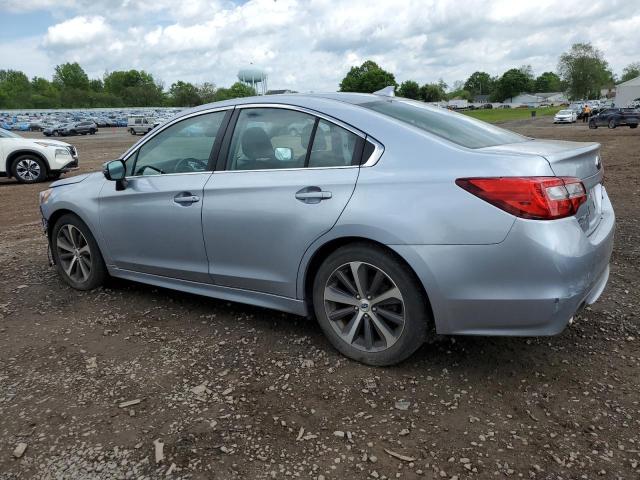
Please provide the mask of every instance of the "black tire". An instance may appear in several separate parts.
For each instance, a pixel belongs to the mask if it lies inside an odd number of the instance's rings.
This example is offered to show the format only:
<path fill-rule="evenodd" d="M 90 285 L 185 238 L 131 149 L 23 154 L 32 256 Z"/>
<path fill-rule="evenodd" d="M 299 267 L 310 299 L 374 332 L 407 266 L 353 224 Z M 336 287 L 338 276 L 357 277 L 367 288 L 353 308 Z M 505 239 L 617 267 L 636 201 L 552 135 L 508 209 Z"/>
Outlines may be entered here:
<path fill-rule="evenodd" d="M 52 227 L 51 238 L 51 249 L 58 273 L 65 282 L 72 287 L 79 290 L 91 290 L 102 285 L 107 277 L 107 272 L 102 255 L 96 242 L 90 230 L 80 218 L 73 214 L 65 214 L 58 219 Z M 71 268 L 71 275 L 65 271 L 61 257 L 62 250 L 57 246 L 57 240 L 61 230 L 70 226 L 80 231 L 86 241 L 90 254 L 90 271 L 86 280 L 81 281 L 73 277 L 74 270 Z M 82 260 L 77 260 L 75 264 L 79 264 Z M 77 265 L 75 270 L 78 271 Z"/>
<path fill-rule="evenodd" d="M 49 180 L 56 180 L 60 178 L 62 174 L 62 172 L 58 171 L 56 172 L 50 172 L 48 176 Z"/>
<path fill-rule="evenodd" d="M 611 129 L 615 129 L 617 125 L 614 119 L 610 119 L 608 123 L 608 128 Z"/>
<path fill-rule="evenodd" d="M 638 127 L 638 124 L 631 124 L 628 126 L 632 129 L 634 129 Z"/>
<path fill-rule="evenodd" d="M 132 135 L 136 135 L 135 131 L 134 129 L 130 129 L 131 136 Z"/>
<path fill-rule="evenodd" d="M 35 155 L 26 154 L 18 157 L 14 160 L 11 166 L 11 174 L 18 182 L 28 184 L 46 181 L 48 174 L 47 168 L 44 161 Z"/>
<path fill-rule="evenodd" d="M 56 130 L 53 131 L 53 136 L 60 136 L 60 132 Z"/>
<path fill-rule="evenodd" d="M 96 131 L 95 129 L 90 129 L 89 134 L 91 135 L 95 135 Z"/>
<path fill-rule="evenodd" d="M 590 122 L 589 125 L 589 129 L 596 129 L 598 128 L 596 124 L 594 123 L 596 122 Z"/>
<path fill-rule="evenodd" d="M 367 243 L 355 243 L 338 249 L 326 258 L 316 273 L 313 286 L 313 307 L 320 326 L 332 345 L 345 356 L 368 365 L 385 366 L 396 364 L 408 358 L 426 341 L 432 322 L 428 306 L 428 301 L 415 274 L 398 258 L 376 245 Z M 361 262 L 372 268 L 382 271 L 401 293 L 404 319 L 404 324 L 395 337 L 394 342 L 388 348 L 386 340 L 384 346 L 375 351 L 342 338 L 338 332 L 337 322 L 330 320 L 325 301 L 325 288 L 335 272 L 351 262 Z M 377 315 L 378 321 L 383 318 L 380 314 L 381 306 L 376 314 L 370 313 L 376 311 L 373 302 L 369 305 L 364 297 L 357 297 L 362 299 L 362 310 L 368 311 L 370 315 Z M 373 326 L 373 320 L 363 320 L 371 325 L 371 330 L 382 340 L 379 329 Z M 364 336 L 365 325 L 357 329 Z M 359 308 L 355 305 L 354 310 Z"/>

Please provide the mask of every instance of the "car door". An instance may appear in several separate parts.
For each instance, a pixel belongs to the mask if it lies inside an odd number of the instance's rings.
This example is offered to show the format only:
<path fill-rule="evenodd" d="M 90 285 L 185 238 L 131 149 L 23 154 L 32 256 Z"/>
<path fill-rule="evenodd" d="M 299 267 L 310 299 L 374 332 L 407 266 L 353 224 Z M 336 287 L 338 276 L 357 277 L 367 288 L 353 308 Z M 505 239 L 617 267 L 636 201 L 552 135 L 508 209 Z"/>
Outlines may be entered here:
<path fill-rule="evenodd" d="M 125 189 L 118 191 L 114 182 L 106 182 L 100 194 L 100 226 L 113 265 L 118 268 L 131 271 L 193 281 L 210 283 L 207 258 L 202 233 L 201 215 L 203 188 L 211 174 L 212 167 L 211 156 L 212 152 L 220 142 L 231 111 L 220 110 L 197 114 L 174 122 L 146 140 L 125 159 L 127 171 L 127 184 Z"/>
<path fill-rule="evenodd" d="M 292 107 L 254 106 L 237 107 L 227 133 L 216 170 L 204 188 L 203 229 L 211 277 L 216 285 L 263 292 L 292 298 L 296 297 L 296 281 L 298 268 L 304 253 L 313 241 L 333 227 L 350 198 L 355 187 L 364 140 L 358 131 Z"/>

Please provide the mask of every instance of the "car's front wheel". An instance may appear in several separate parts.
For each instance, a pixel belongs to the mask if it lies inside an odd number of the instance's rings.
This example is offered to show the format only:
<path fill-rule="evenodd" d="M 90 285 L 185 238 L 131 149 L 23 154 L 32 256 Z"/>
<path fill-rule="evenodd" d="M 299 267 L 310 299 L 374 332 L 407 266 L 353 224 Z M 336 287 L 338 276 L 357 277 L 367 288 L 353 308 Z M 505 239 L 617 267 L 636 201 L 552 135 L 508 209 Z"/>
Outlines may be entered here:
<path fill-rule="evenodd" d="M 20 183 L 35 183 L 44 181 L 47 177 L 47 170 L 44 162 L 39 158 L 35 156 L 26 154 L 19 157 L 12 163 L 12 176 Z"/>
<path fill-rule="evenodd" d="M 413 272 L 396 257 L 378 246 L 367 244 L 355 244 L 339 248 L 325 260 L 316 273 L 313 291 L 313 302 L 316 316 L 322 329 L 334 347 L 349 358 L 371 365 L 383 366 L 396 364 L 412 355 L 426 340 L 430 318 L 427 300 Z"/>
<path fill-rule="evenodd" d="M 610 119 L 608 123 L 608 128 L 611 129 L 615 129 L 617 125 L 614 119 Z"/>
<path fill-rule="evenodd" d="M 67 214 L 60 217 L 53 227 L 51 235 L 51 247 L 57 270 L 64 281 L 74 288 L 80 290 L 90 290 L 102 285 L 107 275 L 106 268 L 99 248 L 90 230 L 82 220 L 73 214 Z"/>

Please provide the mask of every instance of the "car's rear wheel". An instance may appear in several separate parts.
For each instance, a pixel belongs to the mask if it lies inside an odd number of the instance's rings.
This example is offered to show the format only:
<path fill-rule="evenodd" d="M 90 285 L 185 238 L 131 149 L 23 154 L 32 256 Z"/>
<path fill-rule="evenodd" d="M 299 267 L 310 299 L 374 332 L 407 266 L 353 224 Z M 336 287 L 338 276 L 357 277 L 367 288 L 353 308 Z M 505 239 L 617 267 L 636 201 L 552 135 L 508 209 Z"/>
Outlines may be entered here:
<path fill-rule="evenodd" d="M 597 124 L 596 126 L 595 122 L 590 122 L 589 124 L 589 128 L 592 129 L 597 129 Z"/>
<path fill-rule="evenodd" d="M 72 214 L 65 214 L 55 223 L 51 236 L 51 246 L 58 273 L 66 283 L 78 290 L 90 290 L 102 285 L 107 275 L 106 268 L 99 248 L 88 227 L 76 216 Z"/>
<path fill-rule="evenodd" d="M 423 344 L 426 339 L 430 318 L 426 297 L 412 271 L 397 258 L 379 247 L 368 244 L 353 244 L 337 250 L 328 257 L 319 268 L 314 281 L 313 296 L 314 309 L 321 328 L 334 347 L 349 358 L 371 365 L 382 366 L 395 364 L 409 357 Z"/>
<path fill-rule="evenodd" d="M 610 119 L 608 123 L 608 128 L 611 129 L 615 129 L 617 125 L 614 119 Z"/>
<path fill-rule="evenodd" d="M 44 181 L 47 177 L 47 170 L 46 166 L 42 160 L 36 156 L 27 154 L 18 157 L 12 164 L 12 176 L 20 183 L 35 183 Z"/>
<path fill-rule="evenodd" d="M 56 137 L 60 135 L 59 131 L 55 130 L 53 132 L 53 136 L 57 136 Z"/>
<path fill-rule="evenodd" d="M 97 132 L 96 131 L 95 129 L 90 129 L 89 133 L 91 134 L 89 135 L 93 135 Z"/>

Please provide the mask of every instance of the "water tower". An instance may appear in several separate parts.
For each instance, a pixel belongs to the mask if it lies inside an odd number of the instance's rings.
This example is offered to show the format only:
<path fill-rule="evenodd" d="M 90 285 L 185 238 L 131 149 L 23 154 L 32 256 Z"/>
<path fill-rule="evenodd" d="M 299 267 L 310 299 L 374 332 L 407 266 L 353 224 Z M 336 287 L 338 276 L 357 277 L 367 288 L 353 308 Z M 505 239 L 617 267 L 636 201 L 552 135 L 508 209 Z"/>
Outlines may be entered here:
<path fill-rule="evenodd" d="M 252 66 L 245 68 L 241 69 L 238 73 L 238 79 L 243 83 L 249 86 L 253 87 L 258 95 L 265 95 L 267 91 L 267 75 L 265 71 L 259 68 Z"/>

